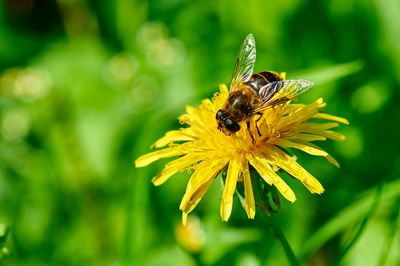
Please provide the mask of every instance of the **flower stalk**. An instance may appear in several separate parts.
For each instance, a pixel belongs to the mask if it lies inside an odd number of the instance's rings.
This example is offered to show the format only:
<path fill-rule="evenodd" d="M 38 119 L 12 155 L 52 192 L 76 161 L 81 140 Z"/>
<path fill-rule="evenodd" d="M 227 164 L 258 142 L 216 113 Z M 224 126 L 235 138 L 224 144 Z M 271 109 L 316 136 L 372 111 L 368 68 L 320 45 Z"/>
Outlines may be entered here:
<path fill-rule="evenodd" d="M 275 238 L 279 241 L 288 260 L 291 266 L 300 266 L 300 264 L 297 258 L 290 245 L 282 231 L 278 223 L 274 214 L 270 212 L 264 212 L 267 222 Z"/>

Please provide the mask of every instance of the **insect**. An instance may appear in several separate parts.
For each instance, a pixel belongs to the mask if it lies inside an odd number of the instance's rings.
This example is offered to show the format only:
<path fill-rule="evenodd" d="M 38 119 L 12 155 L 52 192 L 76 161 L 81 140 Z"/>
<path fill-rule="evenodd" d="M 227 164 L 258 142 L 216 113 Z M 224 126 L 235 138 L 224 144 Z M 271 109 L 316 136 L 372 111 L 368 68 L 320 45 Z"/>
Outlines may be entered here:
<path fill-rule="evenodd" d="M 218 129 L 227 135 L 230 135 L 240 130 L 240 121 L 247 121 L 248 124 L 249 118 L 256 114 L 262 114 L 265 109 L 288 101 L 308 90 L 314 83 L 310 81 L 301 79 L 295 80 L 283 80 L 283 77 L 277 73 L 272 71 L 266 71 L 254 74 L 253 73 L 256 57 L 256 47 L 253 35 L 249 33 L 241 46 L 233 73 L 228 98 L 223 108 L 217 111 L 216 116 L 218 124 Z"/>

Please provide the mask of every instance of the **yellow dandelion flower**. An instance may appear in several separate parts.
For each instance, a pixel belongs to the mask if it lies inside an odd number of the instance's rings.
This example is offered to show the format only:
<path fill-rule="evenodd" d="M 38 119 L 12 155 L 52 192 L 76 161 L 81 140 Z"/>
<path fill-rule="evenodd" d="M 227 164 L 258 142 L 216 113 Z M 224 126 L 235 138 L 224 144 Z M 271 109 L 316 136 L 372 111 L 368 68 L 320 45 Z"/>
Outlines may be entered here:
<path fill-rule="evenodd" d="M 206 241 L 206 235 L 200 220 L 196 217 L 192 217 L 187 221 L 187 225 L 178 224 L 175 230 L 175 236 L 178 243 L 183 247 L 190 252 L 194 253 L 198 253 L 204 248 Z"/>
<path fill-rule="evenodd" d="M 312 142 L 330 139 L 342 141 L 346 138 L 341 134 L 331 130 L 341 123 L 348 124 L 346 119 L 320 112 L 326 105 L 321 98 L 311 104 L 307 105 L 288 102 L 268 108 L 260 115 L 255 115 L 249 118 L 249 123 L 240 122 L 241 130 L 231 135 L 226 135 L 217 128 L 216 113 L 222 108 L 228 97 L 228 88 L 224 85 L 220 85 L 220 92 L 216 94 L 212 100 L 206 99 L 196 108 L 187 105 L 186 113 L 179 118 L 180 122 L 189 126 L 167 132 L 164 137 L 155 142 L 153 148 L 164 148 L 141 156 L 135 161 L 136 167 L 143 167 L 163 158 L 180 157 L 164 165 L 164 169 L 151 180 L 157 186 L 162 184 L 177 172 L 190 169 L 195 169 L 188 182 L 186 190 L 180 205 L 183 223 L 186 223 L 187 216 L 197 205 L 221 171 L 227 167 L 226 178 L 222 195 L 220 214 L 223 221 L 227 221 L 232 213 L 233 197 L 238 182 L 242 182 L 244 186 L 244 208 L 249 219 L 254 219 L 256 206 L 252 184 L 253 178 L 250 174 L 249 167 L 255 169 L 267 184 L 275 187 L 289 202 L 294 202 L 296 197 L 293 191 L 275 170 L 281 169 L 300 181 L 312 193 L 320 194 L 325 190 L 320 182 L 312 175 L 297 163 L 295 159 L 286 152 L 289 147 L 300 150 L 311 155 L 324 157 L 331 163 L 339 167 L 338 161 Z M 324 123 L 317 123 L 309 120 L 318 119 L 328 121 Z"/>

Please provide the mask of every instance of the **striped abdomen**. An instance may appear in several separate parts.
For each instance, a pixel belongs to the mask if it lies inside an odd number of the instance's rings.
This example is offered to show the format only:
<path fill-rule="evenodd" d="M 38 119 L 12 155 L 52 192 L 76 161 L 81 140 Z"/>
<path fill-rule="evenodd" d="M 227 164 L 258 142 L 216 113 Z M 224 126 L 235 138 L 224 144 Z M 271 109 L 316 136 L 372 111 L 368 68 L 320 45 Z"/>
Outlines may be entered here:
<path fill-rule="evenodd" d="M 250 86 L 251 88 L 257 92 L 258 92 L 260 88 L 271 82 L 283 80 L 279 74 L 275 72 L 271 71 L 265 71 L 259 73 L 253 74 L 247 82 L 245 82 L 245 84 Z"/>

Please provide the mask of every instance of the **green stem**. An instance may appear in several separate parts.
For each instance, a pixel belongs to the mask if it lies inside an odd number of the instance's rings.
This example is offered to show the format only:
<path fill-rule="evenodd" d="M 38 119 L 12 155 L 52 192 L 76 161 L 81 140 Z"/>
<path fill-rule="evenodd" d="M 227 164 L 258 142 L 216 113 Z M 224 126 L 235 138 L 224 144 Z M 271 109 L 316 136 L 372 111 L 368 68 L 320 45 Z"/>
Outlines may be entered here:
<path fill-rule="evenodd" d="M 277 238 L 282 246 L 282 247 L 287 258 L 291 266 L 300 266 L 300 264 L 297 258 L 289 244 L 280 227 L 276 219 L 272 213 L 266 212 L 265 215 L 267 219 L 269 225 L 275 238 Z"/>

